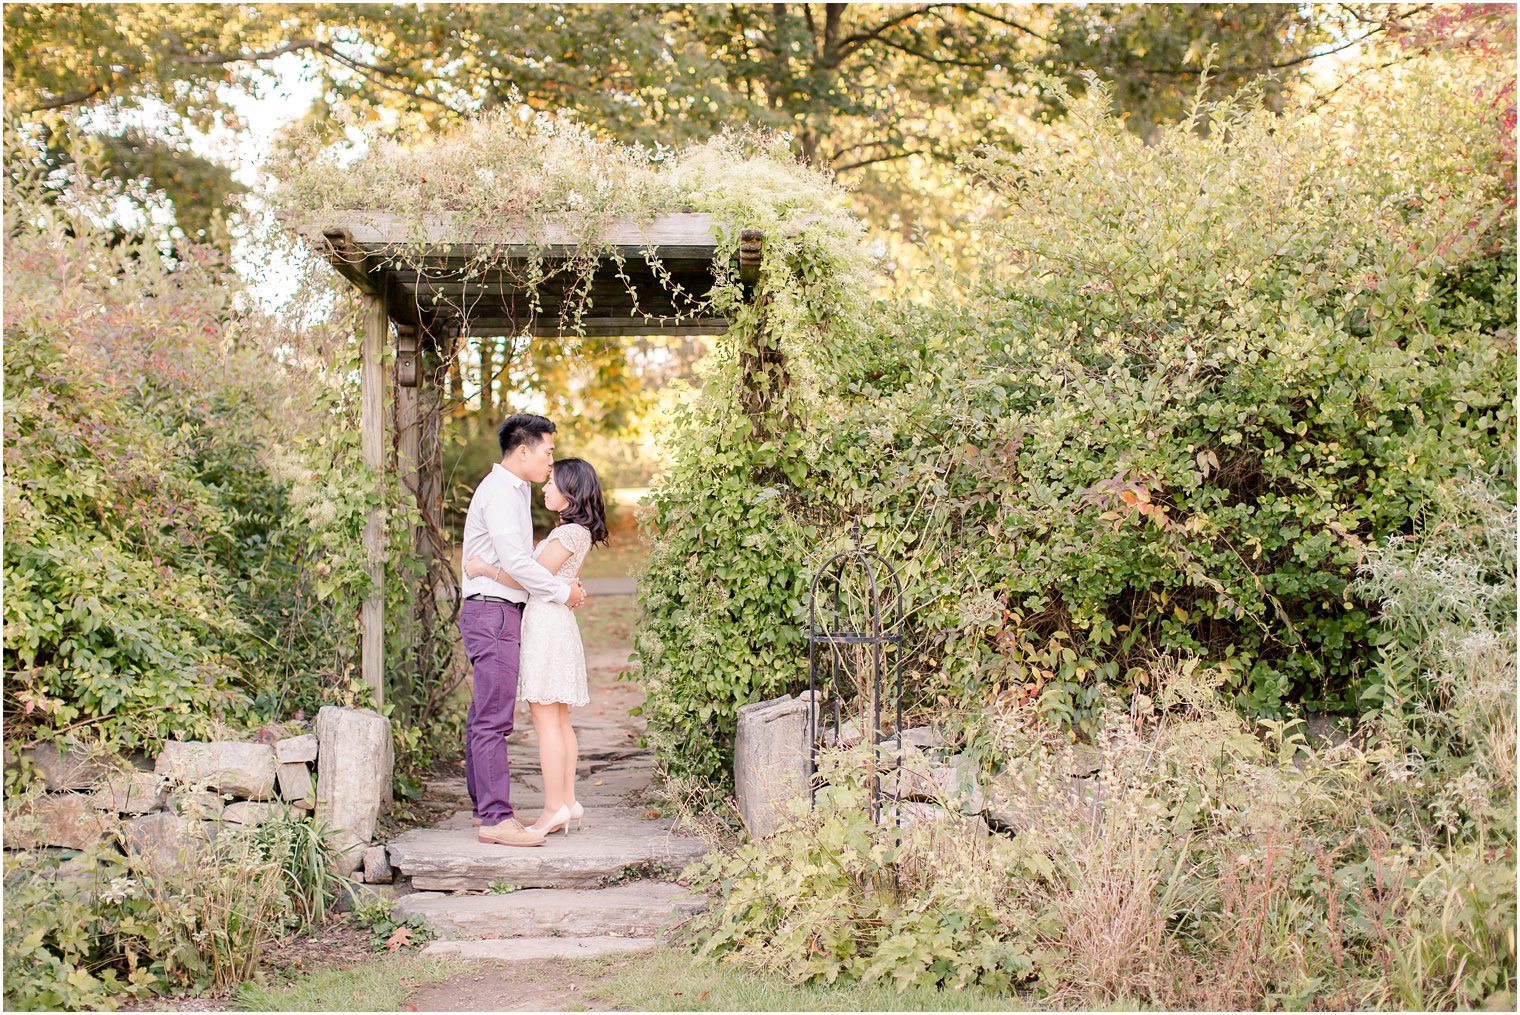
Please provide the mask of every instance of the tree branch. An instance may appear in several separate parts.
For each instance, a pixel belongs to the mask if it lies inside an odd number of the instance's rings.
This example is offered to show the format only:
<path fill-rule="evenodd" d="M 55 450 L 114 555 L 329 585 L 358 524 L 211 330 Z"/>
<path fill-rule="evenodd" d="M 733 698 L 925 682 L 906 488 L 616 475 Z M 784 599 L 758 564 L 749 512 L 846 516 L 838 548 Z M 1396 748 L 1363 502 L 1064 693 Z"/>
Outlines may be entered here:
<path fill-rule="evenodd" d="M 842 173 L 865 167 L 870 165 L 898 160 L 916 155 L 925 155 L 933 158 L 937 158 L 932 151 L 905 150 L 900 152 L 859 160 L 840 166 L 830 168 L 836 174 Z"/>
<path fill-rule="evenodd" d="M 20 111 L 23 115 L 60 108 L 86 101 L 104 91 L 104 86 L 97 84 L 84 91 L 73 93 L 44 100 L 37 104 Z"/>
<path fill-rule="evenodd" d="M 965 4 L 962 8 L 967 12 L 1001 25 L 1015 29 L 1043 42 L 1054 44 L 1050 38 L 1037 32 L 1025 25 L 1006 17 L 989 12 L 974 4 Z"/>
<path fill-rule="evenodd" d="M 205 65 L 218 66 L 249 61 L 258 62 L 276 58 L 287 53 L 308 49 L 320 49 L 323 44 L 314 39 L 301 39 L 285 43 L 270 50 L 251 53 L 224 54 L 220 53 L 199 54 L 182 51 L 177 51 L 171 54 L 176 62 L 194 65 Z"/>
<path fill-rule="evenodd" d="M 990 69 L 997 65 L 993 62 L 987 61 L 976 62 L 953 58 L 937 57 L 925 52 L 885 38 L 878 37 L 872 41 L 884 46 L 939 66 L 951 66 L 982 70 Z"/>
<path fill-rule="evenodd" d="M 838 56 L 836 63 L 869 42 L 878 39 L 886 32 L 931 11 L 941 7 L 956 6 L 952 4 L 939 3 L 922 5 L 903 12 L 879 24 L 873 28 L 853 33 L 840 41 L 837 50 Z"/>

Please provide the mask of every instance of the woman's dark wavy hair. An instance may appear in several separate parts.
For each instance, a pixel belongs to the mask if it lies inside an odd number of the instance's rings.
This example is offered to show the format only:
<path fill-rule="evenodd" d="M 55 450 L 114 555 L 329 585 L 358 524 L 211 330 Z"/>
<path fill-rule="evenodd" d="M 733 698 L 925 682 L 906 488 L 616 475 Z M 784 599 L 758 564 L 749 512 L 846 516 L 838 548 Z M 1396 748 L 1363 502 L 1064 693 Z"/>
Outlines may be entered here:
<path fill-rule="evenodd" d="M 568 458 L 555 461 L 552 467 L 554 484 L 570 504 L 558 514 L 562 523 L 582 525 L 589 530 L 593 544 L 607 544 L 608 537 L 603 496 L 598 477 L 593 467 L 583 459 Z"/>

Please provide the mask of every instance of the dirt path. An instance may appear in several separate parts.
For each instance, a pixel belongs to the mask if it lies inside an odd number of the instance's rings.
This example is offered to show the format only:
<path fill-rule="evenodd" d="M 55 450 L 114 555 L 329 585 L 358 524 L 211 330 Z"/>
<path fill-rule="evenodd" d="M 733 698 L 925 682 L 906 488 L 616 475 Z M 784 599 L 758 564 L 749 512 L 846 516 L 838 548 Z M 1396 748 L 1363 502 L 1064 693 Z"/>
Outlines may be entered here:
<path fill-rule="evenodd" d="M 462 1011 L 602 1011 L 616 1010 L 604 1002 L 588 998 L 584 991 L 589 981 L 576 982 L 573 978 L 557 975 L 557 964 L 534 961 L 508 962 L 482 962 L 475 962 L 472 973 L 420 990 L 412 995 L 406 1010 L 451 1012 Z"/>

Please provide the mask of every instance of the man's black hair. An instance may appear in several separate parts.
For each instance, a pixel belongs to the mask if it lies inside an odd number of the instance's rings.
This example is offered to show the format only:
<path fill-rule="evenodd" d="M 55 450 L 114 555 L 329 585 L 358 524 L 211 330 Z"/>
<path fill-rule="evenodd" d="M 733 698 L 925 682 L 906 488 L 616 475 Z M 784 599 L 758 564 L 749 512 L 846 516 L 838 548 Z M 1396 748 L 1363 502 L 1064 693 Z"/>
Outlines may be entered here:
<path fill-rule="evenodd" d="M 556 426 L 552 421 L 539 415 L 520 413 L 505 418 L 498 431 L 498 439 L 502 457 L 505 457 L 517 448 L 524 445 L 535 446 L 547 436 L 556 432 Z"/>

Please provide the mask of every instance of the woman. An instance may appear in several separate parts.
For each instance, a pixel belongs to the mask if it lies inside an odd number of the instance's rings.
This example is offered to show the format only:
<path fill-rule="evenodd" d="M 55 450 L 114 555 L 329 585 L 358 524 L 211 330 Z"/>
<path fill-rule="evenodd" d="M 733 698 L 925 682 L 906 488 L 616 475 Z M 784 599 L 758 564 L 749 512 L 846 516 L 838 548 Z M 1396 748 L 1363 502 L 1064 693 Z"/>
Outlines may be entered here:
<path fill-rule="evenodd" d="M 577 764 L 577 744 L 568 709 L 589 704 L 584 652 L 576 618 L 567 606 L 534 597 L 529 600 L 523 612 L 518 700 L 529 702 L 539 748 L 545 795 L 544 811 L 529 829 L 546 834 L 569 828 L 572 819 L 579 828 L 585 810 L 575 798 L 574 783 Z M 535 560 L 563 581 L 575 583 L 591 546 L 607 542 L 604 502 L 597 474 L 585 460 L 573 458 L 554 462 L 549 482 L 543 488 L 545 506 L 559 515 L 560 522 L 535 549 Z M 506 572 L 474 556 L 466 562 L 465 571 L 468 576 L 487 575 L 499 583 L 521 588 Z"/>

